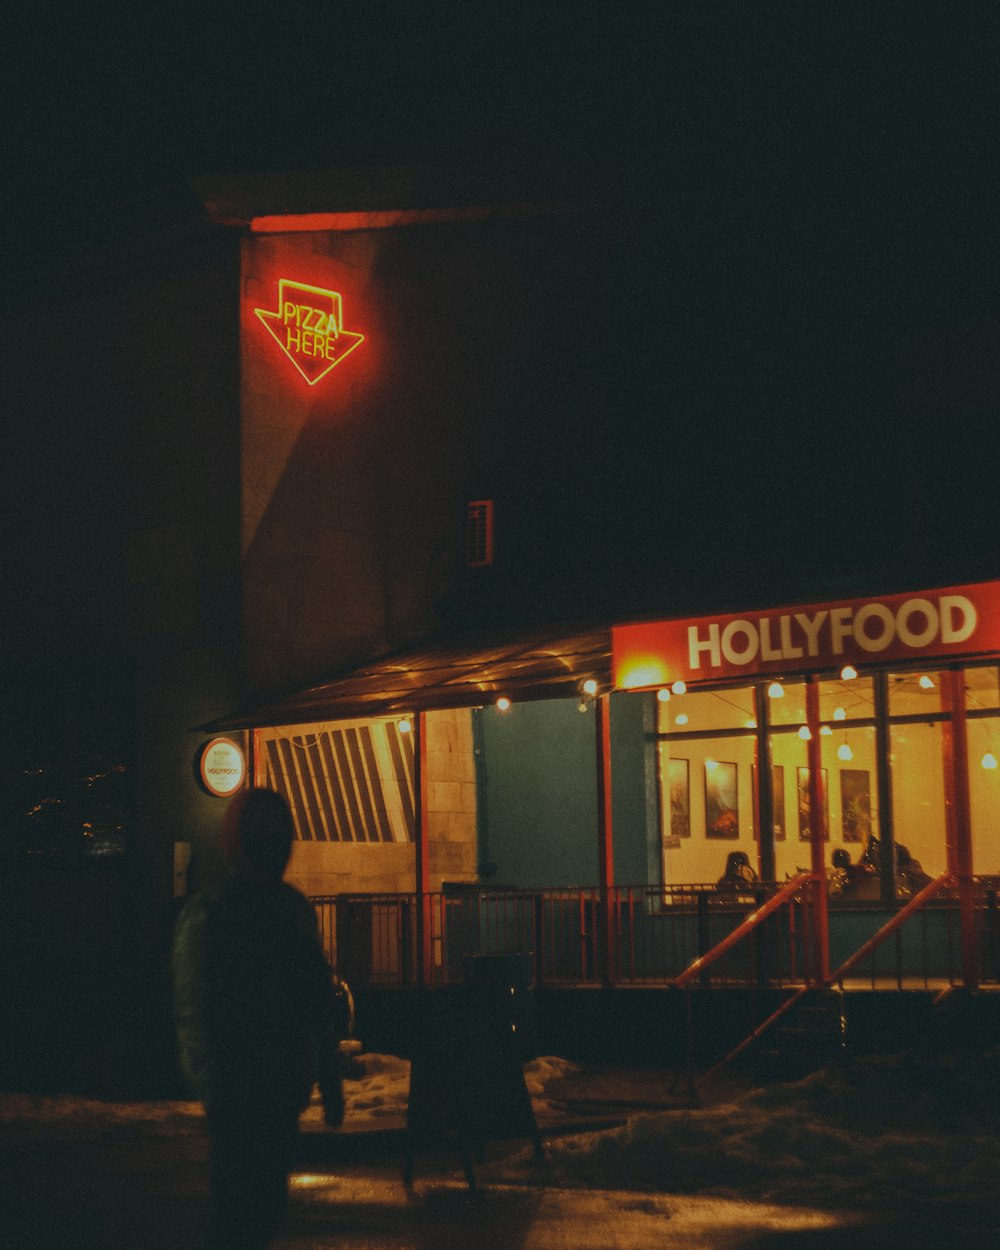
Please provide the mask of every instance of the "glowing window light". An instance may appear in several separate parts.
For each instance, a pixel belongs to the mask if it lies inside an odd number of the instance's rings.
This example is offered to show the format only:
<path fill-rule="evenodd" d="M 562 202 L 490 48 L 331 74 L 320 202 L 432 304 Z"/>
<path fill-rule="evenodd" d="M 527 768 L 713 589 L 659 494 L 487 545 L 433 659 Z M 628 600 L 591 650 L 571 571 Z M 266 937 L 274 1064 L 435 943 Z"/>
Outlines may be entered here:
<path fill-rule="evenodd" d="M 255 307 L 254 312 L 308 385 L 313 386 L 339 364 L 364 341 L 365 335 L 343 329 L 342 298 L 338 292 L 286 279 L 278 279 L 278 310 L 271 310 Z"/>
<path fill-rule="evenodd" d="M 804 741 L 809 741 L 812 737 L 812 733 L 807 725 L 802 725 L 798 731 L 798 737 Z"/>
<path fill-rule="evenodd" d="M 839 759 L 843 761 L 849 761 L 853 759 L 853 752 L 850 746 L 845 742 L 838 748 L 837 753 Z"/>
<path fill-rule="evenodd" d="M 769 697 L 773 699 L 782 698 L 784 697 L 785 693 L 783 685 L 779 682 L 775 681 L 770 684 L 767 692 Z"/>
<path fill-rule="evenodd" d="M 991 752 L 987 751 L 983 756 L 981 760 L 981 768 L 988 770 L 996 770 L 998 767 L 998 763 L 997 759 Z"/>
<path fill-rule="evenodd" d="M 671 687 L 672 692 L 677 695 L 681 695 L 685 693 L 687 688 L 686 684 L 683 680 L 676 680 Z"/>
<path fill-rule="evenodd" d="M 505 712 L 509 710 L 511 706 L 511 700 L 505 696 L 500 696 L 495 703 L 497 710 L 501 712 Z"/>
<path fill-rule="evenodd" d="M 665 688 L 660 688 L 657 692 L 657 697 L 658 701 L 665 703 L 669 701 L 671 697 L 671 693 L 669 689 Z"/>
<path fill-rule="evenodd" d="M 919 678 L 919 685 L 921 688 L 929 690 L 934 688 L 934 683 L 931 677 L 925 674 Z"/>
<path fill-rule="evenodd" d="M 856 679 L 858 675 L 856 668 L 852 665 L 848 664 L 843 667 L 840 672 L 841 679 L 846 680 Z"/>

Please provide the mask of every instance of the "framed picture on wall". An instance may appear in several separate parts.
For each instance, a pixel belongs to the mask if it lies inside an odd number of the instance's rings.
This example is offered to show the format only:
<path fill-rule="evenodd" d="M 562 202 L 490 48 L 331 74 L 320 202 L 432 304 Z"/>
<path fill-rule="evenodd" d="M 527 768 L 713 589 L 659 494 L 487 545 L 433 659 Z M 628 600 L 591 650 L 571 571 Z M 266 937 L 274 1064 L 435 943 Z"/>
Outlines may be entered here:
<path fill-rule="evenodd" d="M 668 783 L 670 818 L 670 837 L 678 839 L 691 837 L 689 760 L 671 757 L 668 762 Z"/>
<path fill-rule="evenodd" d="M 738 792 L 738 771 L 736 763 L 710 760 L 705 762 L 705 788 L 706 838 L 738 839 L 739 835 Z"/>
<path fill-rule="evenodd" d="M 785 840 L 786 836 L 784 780 L 784 767 L 780 765 L 772 765 L 771 770 L 772 808 L 773 836 L 775 840 Z"/>
<path fill-rule="evenodd" d="M 841 769 L 840 776 L 842 839 L 846 842 L 866 842 L 872 830 L 870 783 L 870 775 L 867 770 Z"/>
<path fill-rule="evenodd" d="M 810 799 L 809 791 L 810 769 L 806 767 L 798 767 L 797 773 L 798 808 L 799 826 L 799 837 L 801 841 L 809 841 Z M 829 793 L 827 783 L 827 769 L 821 769 L 821 776 L 823 799 L 823 814 L 822 825 L 824 841 L 829 839 Z"/>

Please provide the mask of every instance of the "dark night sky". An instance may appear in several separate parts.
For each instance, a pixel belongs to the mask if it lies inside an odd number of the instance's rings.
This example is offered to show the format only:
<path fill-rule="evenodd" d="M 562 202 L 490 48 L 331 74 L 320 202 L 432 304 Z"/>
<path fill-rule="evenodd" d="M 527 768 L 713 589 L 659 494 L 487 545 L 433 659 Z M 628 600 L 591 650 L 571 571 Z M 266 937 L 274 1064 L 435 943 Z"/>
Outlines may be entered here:
<path fill-rule="evenodd" d="M 33 10 L 7 40 L 4 218 L 9 297 L 26 274 L 43 275 L 115 240 L 194 213 L 191 174 L 374 163 L 521 160 L 597 169 L 613 199 L 633 212 L 622 246 L 619 317 L 629 336 L 628 417 L 612 447 L 600 417 L 575 432 L 580 465 L 599 461 L 607 485 L 631 484 L 628 507 L 653 518 L 650 543 L 666 542 L 681 513 L 696 513 L 705 551 L 741 550 L 750 569 L 746 517 L 754 511 L 757 560 L 768 577 L 817 548 L 809 528 L 821 512 L 821 562 L 832 569 L 914 567 L 917 581 L 1000 574 L 993 537 L 1000 387 L 997 179 L 999 11 L 995 4 L 620 3 L 532 3 L 162 6 Z M 672 480 L 700 484 L 656 509 L 668 458 Z"/>

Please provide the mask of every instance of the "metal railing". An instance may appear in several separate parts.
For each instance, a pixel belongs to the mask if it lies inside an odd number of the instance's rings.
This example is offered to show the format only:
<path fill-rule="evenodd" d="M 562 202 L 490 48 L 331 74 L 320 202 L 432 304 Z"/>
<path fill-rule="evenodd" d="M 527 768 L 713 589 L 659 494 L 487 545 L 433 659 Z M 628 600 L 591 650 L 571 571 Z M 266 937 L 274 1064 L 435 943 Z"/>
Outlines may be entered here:
<path fill-rule="evenodd" d="M 605 904 L 597 887 L 497 891 L 473 886 L 428 893 L 424 899 L 424 981 L 440 985 L 462 982 L 469 959 L 482 955 L 529 954 L 536 985 L 580 985 L 667 986 L 683 977 L 685 985 L 794 987 L 809 978 L 813 934 L 805 878 L 791 883 L 758 883 L 736 891 L 721 891 L 711 884 L 612 887 Z M 950 879 L 938 878 L 933 887 L 910 900 L 879 929 L 878 909 L 830 908 L 830 925 L 843 953 L 835 977 L 873 988 L 933 988 L 957 983 L 961 978 L 959 904 Z M 393 986 L 418 983 L 418 897 L 411 893 L 325 895 L 313 897 L 326 954 L 351 983 Z M 1000 880 L 991 877 L 975 879 L 976 946 L 981 984 L 1000 984 Z M 737 938 L 731 936 L 761 907 L 768 911 Z M 711 963 L 695 963 L 714 951 Z"/>
<path fill-rule="evenodd" d="M 596 887 L 522 891 L 495 891 L 473 887 L 427 893 L 423 903 L 424 982 L 443 985 L 462 981 L 469 960 L 480 955 L 529 954 L 535 985 L 668 985 L 721 942 L 777 894 L 788 895 L 789 906 L 768 911 L 766 924 L 755 926 L 751 939 L 725 951 L 698 974 L 700 985 L 790 984 L 800 981 L 808 936 L 808 913 L 795 889 L 789 892 L 787 883 L 761 883 L 738 890 L 720 890 L 710 884 L 613 887 L 604 899 Z M 326 954 L 352 984 L 409 985 L 419 980 L 418 895 L 385 893 L 313 896 Z"/>

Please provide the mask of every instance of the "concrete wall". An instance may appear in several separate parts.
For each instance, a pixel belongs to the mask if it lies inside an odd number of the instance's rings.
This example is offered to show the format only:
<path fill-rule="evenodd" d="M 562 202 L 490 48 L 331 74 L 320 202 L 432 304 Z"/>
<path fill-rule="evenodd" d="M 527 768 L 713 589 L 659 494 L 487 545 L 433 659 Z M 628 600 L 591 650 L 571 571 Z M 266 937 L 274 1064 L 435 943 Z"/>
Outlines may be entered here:
<path fill-rule="evenodd" d="M 576 558 L 568 543 L 550 554 L 553 508 L 560 489 L 575 493 L 574 442 L 565 432 L 585 426 L 578 411 L 583 386 L 579 363 L 594 356 L 593 244 L 582 218 L 540 217 L 321 234 L 258 236 L 244 240 L 241 325 L 243 440 L 242 499 L 245 664 L 248 690 L 257 694 L 285 691 L 412 640 L 439 626 L 462 577 L 466 503 L 483 496 L 497 500 L 497 565 L 491 576 L 509 571 L 512 588 L 526 581 L 528 564 Z M 312 387 L 298 373 L 254 310 L 277 310 L 281 278 L 341 293 L 344 329 L 366 335 L 365 342 Z"/>

